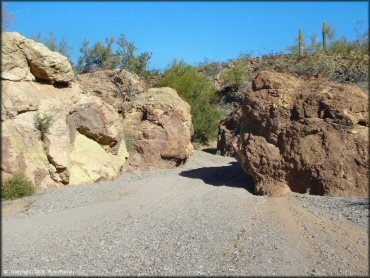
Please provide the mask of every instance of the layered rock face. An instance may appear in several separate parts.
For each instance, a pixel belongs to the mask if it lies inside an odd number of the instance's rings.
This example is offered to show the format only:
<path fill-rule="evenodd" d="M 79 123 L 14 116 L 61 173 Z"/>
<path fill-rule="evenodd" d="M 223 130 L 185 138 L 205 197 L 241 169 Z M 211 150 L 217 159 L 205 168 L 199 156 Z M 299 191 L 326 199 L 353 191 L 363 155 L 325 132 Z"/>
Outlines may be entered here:
<path fill-rule="evenodd" d="M 5 179 L 17 173 L 23 173 L 31 179 L 38 189 L 62 186 L 68 184 L 79 184 L 96 182 L 101 179 L 111 179 L 116 177 L 120 172 L 127 159 L 128 155 L 124 141 L 123 130 L 119 116 L 111 105 L 104 103 L 100 98 L 84 94 L 76 84 L 72 83 L 73 75 L 72 69 L 66 58 L 57 53 L 51 51 L 42 45 L 23 37 L 17 33 L 3 33 L 3 41 L 2 58 L 4 62 L 2 70 L 2 175 Z"/>
<path fill-rule="evenodd" d="M 279 196 L 290 191 L 322 195 L 339 196 L 368 196 L 368 96 L 358 87 L 347 85 L 343 85 L 312 77 L 302 78 L 290 74 L 271 72 L 262 72 L 256 76 L 253 85 L 253 89 L 245 93 L 245 101 L 241 108 L 241 114 L 239 125 L 235 115 L 225 120 L 220 128 L 220 138 L 227 138 L 224 144 L 224 150 L 228 148 L 232 150 L 229 154 L 236 155 L 245 171 L 253 176 L 255 183 L 255 192 L 262 195 Z M 235 125 L 229 125 L 233 120 Z"/>

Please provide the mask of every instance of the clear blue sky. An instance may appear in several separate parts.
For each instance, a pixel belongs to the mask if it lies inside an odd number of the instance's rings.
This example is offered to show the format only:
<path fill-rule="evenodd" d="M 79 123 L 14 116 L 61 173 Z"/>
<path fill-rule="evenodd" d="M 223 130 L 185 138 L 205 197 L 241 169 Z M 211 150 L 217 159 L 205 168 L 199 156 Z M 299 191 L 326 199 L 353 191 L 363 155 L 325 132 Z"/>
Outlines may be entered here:
<path fill-rule="evenodd" d="M 148 51 L 153 53 L 150 68 L 163 69 L 175 59 L 183 59 L 189 63 L 195 63 L 202 62 L 205 57 L 211 60 L 223 61 L 237 57 L 242 52 L 252 51 L 253 57 L 268 53 L 283 51 L 293 42 L 298 33 L 298 28 L 303 28 L 307 42 L 314 31 L 321 39 L 321 27 L 324 20 L 330 23 L 336 30 L 336 37 L 345 36 L 350 39 L 355 39 L 354 29 L 357 21 L 363 21 L 363 27 L 368 28 L 368 2 L 227 2 L 42 2 L 16 2 L 6 1 L 10 10 L 14 14 L 16 19 L 9 31 L 17 31 L 28 37 L 36 36 L 40 32 L 46 35 L 50 29 L 59 41 L 64 35 L 73 49 L 71 53 L 74 61 L 77 61 L 80 47 L 84 38 L 88 38 L 92 42 L 103 40 L 107 37 L 118 37 L 120 33 L 125 33 L 129 41 L 134 41 L 140 51 Z"/>

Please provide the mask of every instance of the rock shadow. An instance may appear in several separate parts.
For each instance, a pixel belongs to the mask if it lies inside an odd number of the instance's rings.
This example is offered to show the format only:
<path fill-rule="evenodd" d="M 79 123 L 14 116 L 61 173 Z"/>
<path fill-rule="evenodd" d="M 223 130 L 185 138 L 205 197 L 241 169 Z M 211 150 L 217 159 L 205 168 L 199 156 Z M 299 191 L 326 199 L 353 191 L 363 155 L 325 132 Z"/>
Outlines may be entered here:
<path fill-rule="evenodd" d="M 217 148 L 213 147 L 207 147 L 209 148 L 205 148 L 200 151 L 206 152 L 212 154 L 217 154 Z"/>
<path fill-rule="evenodd" d="M 239 163 L 235 162 L 230 162 L 228 166 L 210 167 L 204 167 L 196 169 L 183 171 L 179 174 L 184 177 L 203 180 L 207 184 L 215 186 L 226 186 L 230 187 L 243 188 L 252 194 L 254 194 L 254 186 L 252 177 L 246 174 L 240 167 Z"/>

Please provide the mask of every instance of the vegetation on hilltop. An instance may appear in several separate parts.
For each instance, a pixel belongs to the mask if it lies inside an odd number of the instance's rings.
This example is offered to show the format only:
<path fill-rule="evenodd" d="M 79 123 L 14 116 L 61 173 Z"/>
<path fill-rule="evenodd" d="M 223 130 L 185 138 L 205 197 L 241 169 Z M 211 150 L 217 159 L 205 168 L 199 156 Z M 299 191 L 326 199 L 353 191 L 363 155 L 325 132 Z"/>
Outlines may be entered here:
<path fill-rule="evenodd" d="M 272 70 L 292 72 L 301 75 L 308 75 L 319 76 L 342 83 L 350 83 L 360 85 L 366 92 L 368 89 L 369 44 L 368 37 L 368 31 L 361 31 L 361 24 L 359 23 L 356 29 L 356 40 L 350 41 L 345 37 L 339 39 L 335 39 L 335 29 L 324 22 L 323 26 L 322 43 L 318 42 L 316 34 L 311 34 L 311 42 L 308 46 L 296 44 L 289 48 L 291 54 L 287 55 L 264 55 L 259 70 Z M 300 36 L 299 42 L 303 42 Z"/>

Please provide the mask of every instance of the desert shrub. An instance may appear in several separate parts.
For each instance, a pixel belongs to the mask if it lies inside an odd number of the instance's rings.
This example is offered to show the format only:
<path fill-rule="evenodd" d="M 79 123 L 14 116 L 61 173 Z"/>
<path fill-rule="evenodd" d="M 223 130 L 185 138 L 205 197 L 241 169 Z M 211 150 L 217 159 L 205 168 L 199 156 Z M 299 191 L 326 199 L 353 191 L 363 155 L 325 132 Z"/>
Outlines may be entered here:
<path fill-rule="evenodd" d="M 125 35 L 121 34 L 119 38 L 106 38 L 105 44 L 99 41 L 91 47 L 89 45 L 89 41 L 85 39 L 81 48 L 80 49 L 81 55 L 79 59 L 77 68 L 79 73 L 93 72 L 99 70 L 121 68 L 139 75 L 145 78 L 151 78 L 151 74 L 156 74 L 153 72 L 148 70 L 147 67 L 152 54 L 148 52 L 143 52 L 139 54 L 136 54 L 137 48 L 135 44 L 127 40 Z"/>
<path fill-rule="evenodd" d="M 117 42 L 118 48 L 117 54 L 120 60 L 120 66 L 124 69 L 137 74 L 143 77 L 149 78 L 150 72 L 147 70 L 148 64 L 152 54 L 148 52 L 144 52 L 138 55 L 135 54 L 137 48 L 133 42 L 129 42 L 124 34 L 121 34 Z"/>
<path fill-rule="evenodd" d="M 342 83 L 352 83 L 361 86 L 364 90 L 368 90 L 368 55 L 360 52 L 338 53 L 331 51 L 326 51 L 320 50 L 300 56 L 298 54 L 282 55 L 267 55 L 263 57 L 263 61 L 258 70 L 266 70 L 285 71 L 295 73 L 299 75 L 310 75 L 323 77 L 330 80 Z"/>
<path fill-rule="evenodd" d="M 240 88 L 243 85 L 249 82 L 250 82 L 251 78 L 250 73 L 246 65 L 240 60 L 236 60 L 235 65 L 230 68 L 230 69 L 226 70 L 221 73 L 221 77 L 225 86 L 234 88 L 236 90 Z"/>
<path fill-rule="evenodd" d="M 222 70 L 222 66 L 221 63 L 217 62 L 211 62 L 207 59 L 206 59 L 201 63 L 200 63 L 198 68 L 201 73 L 205 76 L 210 77 L 214 77 Z"/>
<path fill-rule="evenodd" d="M 15 17 L 15 15 L 11 13 L 10 14 L 9 8 L 7 4 L 2 3 L 1 15 L 2 19 L 2 31 L 7 31 L 12 24 L 13 24 Z"/>
<path fill-rule="evenodd" d="M 36 113 L 34 119 L 34 126 L 40 131 L 41 135 L 42 136 L 48 133 L 50 128 L 54 122 L 55 120 L 55 116 L 51 113 L 47 113 L 43 114 L 39 113 Z"/>
<path fill-rule="evenodd" d="M 175 89 L 182 98 L 190 104 L 191 108 L 191 112 L 194 129 L 193 141 L 198 141 L 202 143 L 206 143 L 211 140 L 215 139 L 217 135 L 217 130 L 220 119 L 220 114 L 217 108 L 212 105 L 217 99 L 216 89 L 209 79 L 200 77 L 201 76 L 193 66 L 185 64 L 184 62 L 180 62 L 174 61 L 171 67 L 168 68 L 165 72 L 164 77 L 160 84 L 162 86 L 167 86 Z"/>
<path fill-rule="evenodd" d="M 135 139 L 131 132 L 127 131 L 124 134 L 124 140 L 128 153 L 130 153 L 134 150 L 135 144 Z"/>
<path fill-rule="evenodd" d="M 12 177 L 4 181 L 2 188 L 2 198 L 11 200 L 23 197 L 32 195 L 34 192 L 34 187 L 31 181 L 23 174 L 17 174 Z"/>
<path fill-rule="evenodd" d="M 97 70 L 108 69 L 112 69 L 116 68 L 119 64 L 120 60 L 119 56 L 113 52 L 113 44 L 117 41 L 113 38 L 106 38 L 106 42 L 104 45 L 100 40 L 91 47 L 89 45 L 89 40 L 85 39 L 81 48 L 79 49 L 82 54 L 79 58 L 77 68 L 78 72 L 81 73 L 93 72 Z"/>
<path fill-rule="evenodd" d="M 369 53 L 368 30 L 363 31 L 361 22 L 358 22 L 356 29 L 356 40 L 350 41 L 344 37 L 340 39 L 335 39 L 335 29 L 326 23 L 323 24 L 323 40 L 321 45 L 317 38 L 316 34 L 311 35 L 311 44 L 305 51 L 305 55 L 299 56 L 297 50 L 297 41 L 289 48 L 291 55 L 264 56 L 263 63 L 259 70 L 269 69 L 267 70 L 279 70 L 291 72 L 301 75 L 312 75 L 321 76 L 327 79 L 343 83 L 354 83 L 362 87 L 365 91 L 368 90 L 368 79 Z"/>

